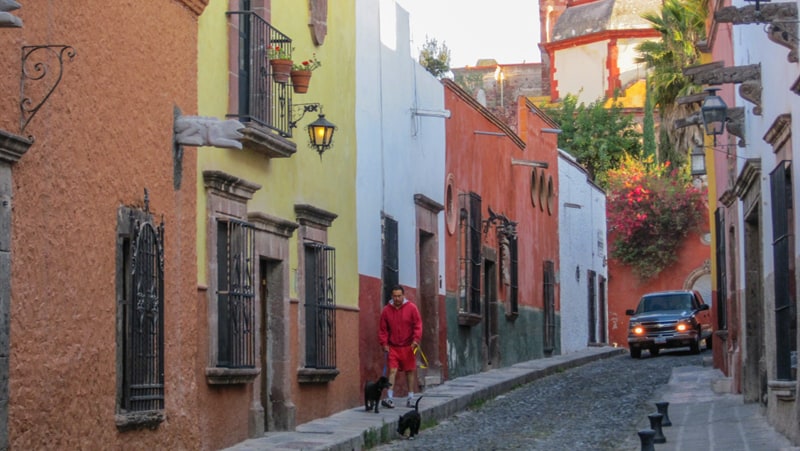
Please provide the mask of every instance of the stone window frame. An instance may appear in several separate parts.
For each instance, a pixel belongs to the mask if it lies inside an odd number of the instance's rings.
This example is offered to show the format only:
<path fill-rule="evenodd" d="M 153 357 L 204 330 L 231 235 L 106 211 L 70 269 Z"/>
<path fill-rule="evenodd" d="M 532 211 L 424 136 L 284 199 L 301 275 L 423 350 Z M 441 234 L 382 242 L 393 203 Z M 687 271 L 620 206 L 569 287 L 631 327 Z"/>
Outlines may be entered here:
<path fill-rule="evenodd" d="M 300 300 L 306 300 L 305 283 L 305 251 L 306 243 L 311 242 L 329 247 L 328 242 L 328 230 L 338 215 L 315 206 L 307 204 L 295 204 L 294 208 L 296 217 L 296 221 L 299 225 L 298 232 L 298 282 L 298 292 Z M 304 308 L 300 307 L 298 311 L 298 351 L 301 355 L 298 360 L 304 364 L 297 371 L 298 382 L 304 384 L 327 383 L 334 380 L 340 372 L 338 368 L 328 369 L 311 368 L 305 367 L 306 357 L 305 353 L 306 345 L 306 318 Z"/>
<path fill-rule="evenodd" d="M 234 219 L 243 222 L 248 222 L 247 203 L 262 186 L 219 170 L 207 170 L 202 173 L 206 197 L 207 226 L 206 230 L 208 269 L 207 308 L 208 330 L 208 360 L 205 370 L 206 380 L 209 385 L 221 385 L 244 384 L 252 382 L 261 373 L 258 365 L 252 368 L 228 368 L 218 366 L 218 313 L 216 308 L 218 285 L 216 276 L 218 267 L 217 262 L 217 221 Z"/>

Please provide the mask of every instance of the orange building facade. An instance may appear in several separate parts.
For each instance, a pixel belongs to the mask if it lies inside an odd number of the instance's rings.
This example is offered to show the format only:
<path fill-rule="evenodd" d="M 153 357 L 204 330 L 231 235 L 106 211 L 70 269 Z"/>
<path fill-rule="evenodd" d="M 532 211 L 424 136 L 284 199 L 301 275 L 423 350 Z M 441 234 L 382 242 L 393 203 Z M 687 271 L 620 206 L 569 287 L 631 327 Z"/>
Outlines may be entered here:
<path fill-rule="evenodd" d="M 127 449 L 217 449 L 246 438 L 247 411 L 221 401 L 212 403 L 196 387 L 204 383 L 203 364 L 196 357 L 205 346 L 200 309 L 196 301 L 196 148 L 175 146 L 175 117 L 197 113 L 197 20 L 207 4 L 206 0 L 161 0 L 150 3 L 86 1 L 80 2 L 28 2 L 12 13 L 20 23 L 0 31 L 0 86 L 6 94 L 0 102 L 0 167 L 3 203 L 0 282 L 3 338 L 0 342 L 0 373 L 7 382 L 0 392 L 0 448 L 29 449 Z M 240 430 L 214 428 L 213 417 L 239 417 Z"/>
<path fill-rule="evenodd" d="M 558 224 L 558 176 L 556 136 L 542 131 L 555 126 L 531 102 L 522 97 L 516 98 L 519 133 L 515 132 L 453 82 L 444 79 L 446 106 L 452 115 L 447 124 L 447 184 L 445 189 L 446 307 L 448 354 L 448 375 L 456 377 L 560 353 L 559 310 L 559 289 L 556 275 L 559 269 Z"/>

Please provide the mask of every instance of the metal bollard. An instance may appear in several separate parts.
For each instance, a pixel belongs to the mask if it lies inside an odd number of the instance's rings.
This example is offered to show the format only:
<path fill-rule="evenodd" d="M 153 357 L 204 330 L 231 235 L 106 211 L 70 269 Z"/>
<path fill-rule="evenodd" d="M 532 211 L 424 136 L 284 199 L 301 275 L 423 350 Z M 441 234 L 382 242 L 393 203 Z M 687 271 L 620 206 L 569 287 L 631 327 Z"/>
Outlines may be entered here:
<path fill-rule="evenodd" d="M 648 415 L 650 422 L 651 429 L 655 430 L 655 435 L 653 439 L 653 443 L 666 443 L 666 438 L 663 434 L 662 428 L 662 424 L 661 424 L 663 417 L 660 413 L 654 413 Z"/>
<path fill-rule="evenodd" d="M 637 432 L 640 438 L 641 444 L 641 451 L 655 451 L 653 439 L 656 432 L 652 429 L 644 429 Z"/>
<path fill-rule="evenodd" d="M 662 414 L 663 417 L 662 422 L 662 427 L 666 427 L 673 426 L 669 418 L 668 413 L 669 402 L 657 402 L 655 404 L 657 408 L 658 413 Z"/>

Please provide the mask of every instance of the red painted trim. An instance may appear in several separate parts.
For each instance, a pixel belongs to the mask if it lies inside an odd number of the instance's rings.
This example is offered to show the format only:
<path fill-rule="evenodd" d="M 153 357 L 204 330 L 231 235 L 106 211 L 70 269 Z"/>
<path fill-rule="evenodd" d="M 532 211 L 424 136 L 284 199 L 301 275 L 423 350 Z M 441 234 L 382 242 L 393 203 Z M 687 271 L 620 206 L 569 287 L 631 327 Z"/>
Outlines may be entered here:
<path fill-rule="evenodd" d="M 605 40 L 618 39 L 643 38 L 659 38 L 660 34 L 656 31 L 652 29 L 641 29 L 639 30 L 606 30 L 601 32 L 589 34 L 568 39 L 541 44 L 542 47 L 549 53 L 559 50 L 585 45 Z"/>
<path fill-rule="evenodd" d="M 555 77 L 556 69 L 555 60 L 555 56 L 553 51 L 548 51 L 550 64 L 549 70 L 550 90 L 550 98 L 551 102 L 555 102 L 559 99 L 558 86 L 558 82 Z"/>
<path fill-rule="evenodd" d="M 607 49 L 607 57 L 606 66 L 608 75 L 607 84 L 606 96 L 609 97 L 613 96 L 615 90 L 621 87 L 620 73 L 618 65 L 618 50 L 617 39 L 612 39 L 608 42 Z"/>

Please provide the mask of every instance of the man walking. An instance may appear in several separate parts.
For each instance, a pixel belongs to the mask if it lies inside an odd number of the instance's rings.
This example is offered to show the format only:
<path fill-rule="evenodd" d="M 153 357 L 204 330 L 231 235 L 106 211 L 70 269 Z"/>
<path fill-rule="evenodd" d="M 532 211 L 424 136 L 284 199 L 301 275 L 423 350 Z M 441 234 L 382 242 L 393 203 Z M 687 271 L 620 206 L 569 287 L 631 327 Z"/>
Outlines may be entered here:
<path fill-rule="evenodd" d="M 398 370 L 406 373 L 408 393 L 407 406 L 412 407 L 413 394 L 416 372 L 416 359 L 413 352 L 419 345 L 422 333 L 422 323 L 419 311 L 415 304 L 404 297 L 404 290 L 402 286 L 397 285 L 392 288 L 392 299 L 383 309 L 381 313 L 378 334 L 379 342 L 387 356 L 389 371 L 388 379 L 392 386 L 388 390 L 388 397 L 381 402 L 386 408 L 394 408 L 393 396 L 394 392 L 393 388 Z"/>

